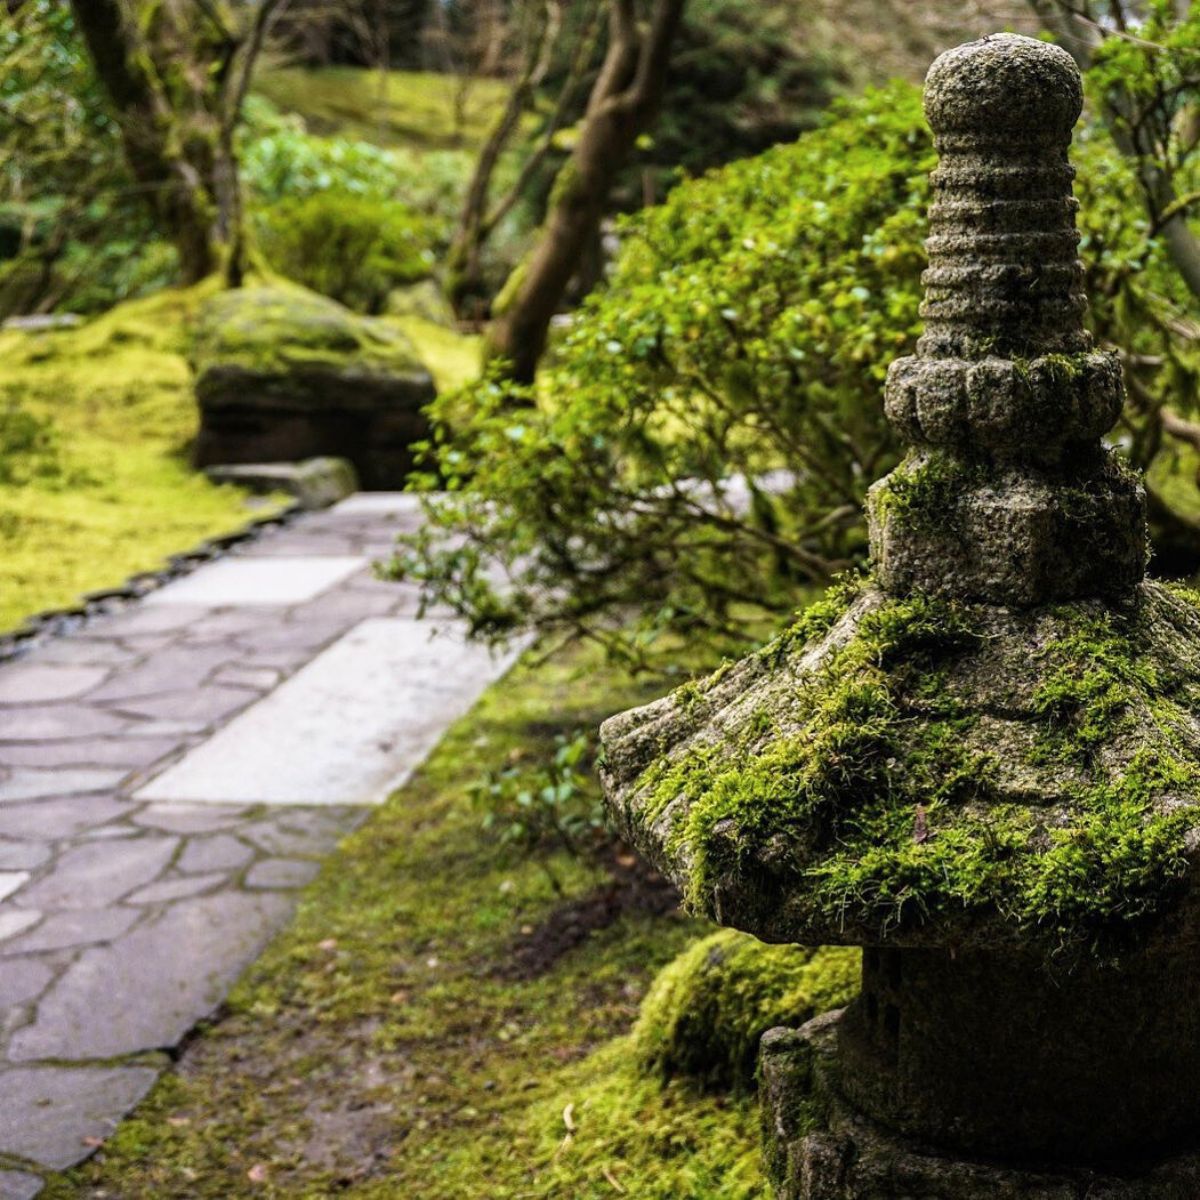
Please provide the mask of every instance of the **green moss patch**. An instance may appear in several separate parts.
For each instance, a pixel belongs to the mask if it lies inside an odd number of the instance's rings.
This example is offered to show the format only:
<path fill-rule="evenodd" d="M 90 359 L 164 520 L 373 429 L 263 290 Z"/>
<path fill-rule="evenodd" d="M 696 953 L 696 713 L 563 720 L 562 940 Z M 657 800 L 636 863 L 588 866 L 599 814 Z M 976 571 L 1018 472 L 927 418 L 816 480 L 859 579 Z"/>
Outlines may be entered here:
<path fill-rule="evenodd" d="M 759 1039 L 766 1030 L 778 1025 L 798 1025 L 819 1013 L 846 1004 L 857 991 L 860 973 L 860 951 L 846 948 L 814 949 L 790 945 L 768 945 L 732 930 L 723 930 L 693 945 L 660 973 L 646 998 L 633 1037 L 638 1062 L 647 1073 L 666 1079 L 681 1076 L 711 1088 L 751 1090 L 755 1082 Z"/>

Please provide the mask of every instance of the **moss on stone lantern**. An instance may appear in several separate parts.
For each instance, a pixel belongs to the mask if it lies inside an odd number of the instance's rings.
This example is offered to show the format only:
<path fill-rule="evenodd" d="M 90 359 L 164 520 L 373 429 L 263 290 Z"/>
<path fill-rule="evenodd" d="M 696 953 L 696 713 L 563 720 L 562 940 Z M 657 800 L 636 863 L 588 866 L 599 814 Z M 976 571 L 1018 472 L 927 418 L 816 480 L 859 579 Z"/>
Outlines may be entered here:
<path fill-rule="evenodd" d="M 1200 913 L 1193 873 L 1200 853 L 1200 610 L 1192 594 L 1144 579 L 1146 539 L 1141 482 L 1101 442 L 1122 408 L 1118 356 L 1095 348 L 1087 332 L 1067 148 L 1083 101 L 1077 67 L 1059 47 L 1002 34 L 942 54 L 928 74 L 924 105 L 937 145 L 921 339 L 915 356 L 893 363 L 886 387 L 886 412 L 911 452 L 870 494 L 872 574 L 845 584 L 762 651 L 603 726 L 604 782 L 611 812 L 633 843 L 681 887 L 692 909 L 770 942 L 864 945 L 862 993 L 845 1011 L 765 1038 L 762 1067 L 768 1155 L 780 1196 L 788 1198 L 1200 1197 L 1200 1070 Z"/>

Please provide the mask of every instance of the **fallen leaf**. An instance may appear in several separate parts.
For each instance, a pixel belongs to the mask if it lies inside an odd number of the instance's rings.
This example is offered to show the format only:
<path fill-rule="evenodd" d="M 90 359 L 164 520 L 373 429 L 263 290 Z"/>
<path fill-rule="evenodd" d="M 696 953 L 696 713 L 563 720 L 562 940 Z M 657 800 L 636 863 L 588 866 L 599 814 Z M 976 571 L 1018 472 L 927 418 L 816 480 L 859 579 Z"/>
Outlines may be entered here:
<path fill-rule="evenodd" d="M 267 1182 L 268 1176 L 268 1167 L 264 1164 L 260 1163 L 253 1166 L 247 1173 L 249 1180 L 254 1183 L 263 1183 Z"/>
<path fill-rule="evenodd" d="M 569 1133 L 574 1133 L 576 1129 L 573 1115 L 575 1106 L 573 1102 L 567 1104 L 563 1111 L 562 1117 L 565 1127 Z"/>
<path fill-rule="evenodd" d="M 926 808 L 922 805 L 918 804 L 915 811 L 913 839 L 916 844 L 921 844 L 929 839 L 929 833 Z"/>

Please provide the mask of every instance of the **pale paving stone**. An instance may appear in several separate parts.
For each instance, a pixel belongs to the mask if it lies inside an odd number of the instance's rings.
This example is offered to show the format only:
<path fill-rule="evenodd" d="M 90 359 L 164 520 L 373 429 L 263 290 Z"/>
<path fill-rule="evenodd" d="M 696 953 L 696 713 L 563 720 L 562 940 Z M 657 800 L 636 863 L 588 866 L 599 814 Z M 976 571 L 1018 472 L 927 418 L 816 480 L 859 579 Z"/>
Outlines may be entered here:
<path fill-rule="evenodd" d="M 36 958 L 19 958 L 5 963 L 0 971 L 0 1011 L 11 1009 L 28 1002 L 41 994 L 54 976 L 54 972 L 48 964 Z"/>
<path fill-rule="evenodd" d="M 0 908 L 0 943 L 15 937 L 37 923 L 41 919 L 42 915 L 40 911 L 30 911 L 12 908 Z"/>
<path fill-rule="evenodd" d="M 77 836 L 83 831 L 116 820 L 131 811 L 134 806 L 110 797 L 91 796 L 82 798 L 66 798 L 21 805 L 0 805 L 0 837 L 27 839 L 43 839 L 51 841 Z"/>
<path fill-rule="evenodd" d="M 47 1058 L 109 1058 L 140 1051 L 173 1047 L 195 1023 L 211 1013 L 234 980 L 255 957 L 292 905 L 287 896 L 271 893 L 246 894 L 226 891 L 202 898 L 180 901 L 112 945 L 86 950 L 64 973 L 40 1002 L 35 1022 L 15 1032 L 8 1051 L 13 1062 Z"/>
<path fill-rule="evenodd" d="M 267 854 L 279 857 L 322 855 L 332 850 L 344 835 L 365 819 L 365 809 L 297 809 L 288 807 L 282 816 L 245 825 L 237 832 Z"/>
<path fill-rule="evenodd" d="M 147 1094 L 158 1073 L 151 1068 L 84 1068 L 40 1067 L 12 1069 L 0 1072 L 0 1152 L 33 1161 L 45 1167 L 60 1170 L 76 1164 L 94 1152 L 92 1140 L 109 1136 L 121 1118 Z"/>
<path fill-rule="evenodd" d="M 0 761 L 10 767 L 54 768 L 69 767 L 123 766 L 129 769 L 152 764 L 176 748 L 178 739 L 130 737 L 111 738 L 23 743 L 0 743 Z"/>
<path fill-rule="evenodd" d="M 115 641 L 79 638 L 73 634 L 52 638 L 37 647 L 36 660 L 43 664 L 58 664 L 72 666 L 103 666 L 116 665 L 127 666 L 131 658 L 130 651 Z"/>
<path fill-rule="evenodd" d="M 247 809 L 243 806 L 222 807 L 215 805 L 203 805 L 195 806 L 179 804 L 175 805 L 149 805 L 133 817 L 134 823 L 140 826 L 184 834 L 216 832 L 237 825 L 244 819 Z"/>
<path fill-rule="evenodd" d="M 445 635 L 431 643 L 429 622 L 395 618 L 366 620 L 274 691 L 139 791 L 137 798 L 156 801 L 292 804 L 376 804 L 407 779 L 440 738 L 448 724 L 464 713 L 492 680 L 500 676 L 516 655 L 492 656 L 486 648 Z"/>
<path fill-rule="evenodd" d="M 31 877 L 29 872 L 0 872 L 0 901 L 12 895 L 25 884 Z"/>
<path fill-rule="evenodd" d="M 110 907 L 60 913 L 47 918 L 37 929 L 0 947 L 0 955 L 14 955 L 67 949 L 111 941 L 127 932 L 141 916 L 133 909 Z M 8 969 L 6 964 L 0 970 Z"/>
<path fill-rule="evenodd" d="M 210 563 L 150 594 L 143 603 L 152 607 L 186 604 L 214 607 L 260 604 L 295 604 L 310 599 L 338 582 L 363 565 L 362 557 L 336 556 L 274 558 L 270 562 L 252 558 L 227 558 Z"/>
<path fill-rule="evenodd" d="M 352 515 L 357 516 L 362 515 L 381 516 L 420 513 L 420 498 L 416 494 L 399 492 L 358 492 L 332 506 L 330 513 L 342 516 Z"/>
<path fill-rule="evenodd" d="M 0 1169 L 0 1200 L 31 1200 L 39 1194 L 44 1186 L 42 1180 L 38 1177 L 27 1173 Z"/>
<path fill-rule="evenodd" d="M 245 866 L 254 856 L 254 850 L 232 836 L 219 834 L 215 836 L 191 838 L 186 845 L 176 864 L 178 870 L 185 873 L 203 873 L 218 870 L 229 870 Z"/>
<path fill-rule="evenodd" d="M 26 906 L 47 909 L 93 909 L 110 903 L 155 879 L 170 861 L 178 845 L 178 838 L 146 834 L 117 840 L 73 846 L 61 855 L 50 872 L 22 891 L 19 902 Z"/>
<path fill-rule="evenodd" d="M 252 889 L 275 890 L 297 889 L 307 884 L 319 873 L 320 864 L 315 862 L 283 859 L 267 859 L 254 864 L 245 875 L 245 886 Z"/>
<path fill-rule="evenodd" d="M 54 665 L 44 665 L 40 663 L 23 662 L 0 667 L 0 704 L 6 705 L 43 703 L 74 698 L 94 688 L 108 676 L 109 670 L 103 667 Z"/>
<path fill-rule="evenodd" d="M 69 794 L 110 791 L 115 788 L 129 771 L 125 769 L 89 768 L 60 768 L 47 770 L 23 769 L 13 771 L 8 779 L 0 782 L 0 803 L 27 801 Z"/>
<path fill-rule="evenodd" d="M 227 880 L 229 876 L 222 872 L 165 879 L 140 889 L 126 898 L 124 903 L 130 905 L 149 905 L 169 902 L 195 895 L 215 887 Z"/>

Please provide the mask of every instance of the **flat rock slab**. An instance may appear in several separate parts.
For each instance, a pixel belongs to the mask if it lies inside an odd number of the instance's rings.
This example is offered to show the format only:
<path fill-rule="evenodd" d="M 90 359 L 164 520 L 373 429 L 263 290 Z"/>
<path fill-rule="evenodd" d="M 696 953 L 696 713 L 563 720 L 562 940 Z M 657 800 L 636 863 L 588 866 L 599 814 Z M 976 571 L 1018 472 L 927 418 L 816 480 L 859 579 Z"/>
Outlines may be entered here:
<path fill-rule="evenodd" d="M 154 607 L 179 604 L 217 608 L 239 605 L 292 605 L 311 599 L 339 582 L 365 565 L 366 560 L 361 557 L 327 555 L 319 556 L 256 558 L 229 558 L 210 563 L 150 594 L 143 603 Z"/>
<path fill-rule="evenodd" d="M 31 1200 L 42 1190 L 43 1184 L 42 1180 L 36 1176 L 23 1172 L 0 1170 L 0 1200 Z"/>
<path fill-rule="evenodd" d="M 332 512 L 339 515 L 368 516 L 413 514 L 420 511 L 420 498 L 414 494 L 399 492 L 360 492 L 341 501 L 333 507 Z"/>
<path fill-rule="evenodd" d="M 93 1153 L 94 1140 L 109 1136 L 121 1117 L 144 1097 L 158 1074 L 152 1068 L 85 1068 L 43 1067 L 0 1071 L 0 1152 L 35 1162 L 50 1169 L 66 1169 Z"/>
<path fill-rule="evenodd" d="M 90 690 L 103 681 L 108 672 L 104 667 L 18 663 L 0 668 L 0 705 L 38 703 L 72 698 Z"/>
<path fill-rule="evenodd" d="M 250 895 L 229 892 L 178 902 L 157 919 L 141 926 L 115 944 L 87 949 L 58 980 L 39 1004 L 36 1022 L 18 1031 L 10 1042 L 9 1057 L 15 1062 L 45 1059 L 106 1059 L 142 1051 L 173 1048 L 196 1023 L 211 1013 L 242 970 L 254 959 L 291 905 L 285 897 L 266 892 Z"/>
<path fill-rule="evenodd" d="M 484 688 L 507 669 L 514 655 L 497 656 L 450 633 L 431 639 L 430 622 L 398 617 L 366 620 L 278 688 L 138 792 L 137 799 L 159 802 L 314 805 L 378 804 L 421 763 L 448 726 L 468 709 Z"/>

